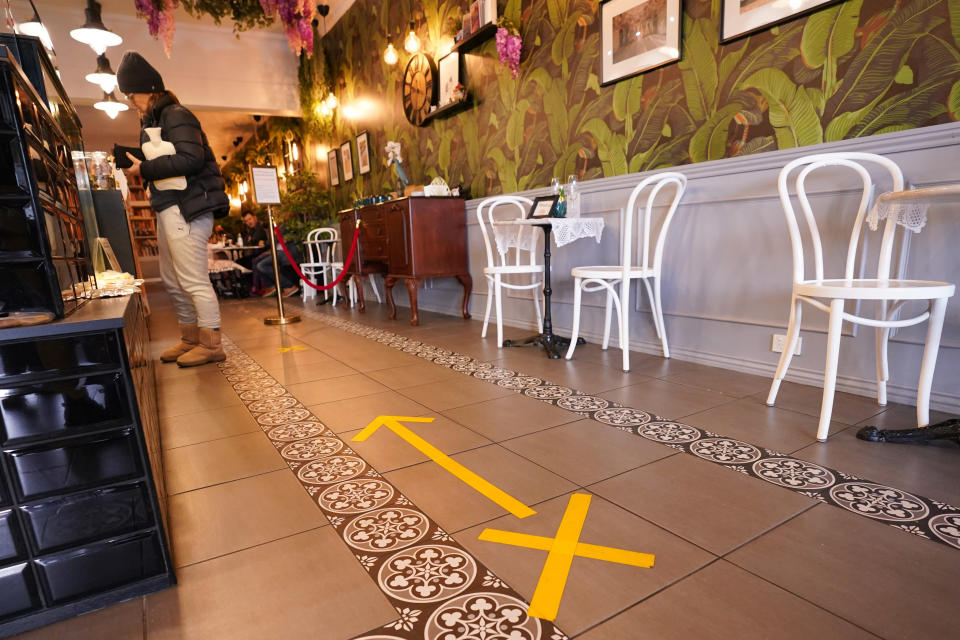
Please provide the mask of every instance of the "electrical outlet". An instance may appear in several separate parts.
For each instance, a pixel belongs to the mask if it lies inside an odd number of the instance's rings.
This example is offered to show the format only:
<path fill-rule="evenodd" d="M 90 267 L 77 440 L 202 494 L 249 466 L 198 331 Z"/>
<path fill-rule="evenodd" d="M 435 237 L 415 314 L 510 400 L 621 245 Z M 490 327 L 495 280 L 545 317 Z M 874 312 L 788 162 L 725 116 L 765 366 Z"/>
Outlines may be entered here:
<path fill-rule="evenodd" d="M 786 338 L 785 334 L 773 334 L 771 346 L 771 351 L 778 353 L 780 353 L 784 351 L 786 344 Z M 798 337 L 796 348 L 793 355 L 801 355 L 802 343 L 802 337 Z"/>

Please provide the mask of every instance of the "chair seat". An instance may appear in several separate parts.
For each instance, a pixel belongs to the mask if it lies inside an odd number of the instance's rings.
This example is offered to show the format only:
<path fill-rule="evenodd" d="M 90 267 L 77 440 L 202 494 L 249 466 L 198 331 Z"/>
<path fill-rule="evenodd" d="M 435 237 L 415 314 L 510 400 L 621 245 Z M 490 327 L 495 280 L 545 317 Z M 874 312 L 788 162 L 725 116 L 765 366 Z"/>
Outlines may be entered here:
<path fill-rule="evenodd" d="M 944 282 L 915 280 L 837 279 L 819 281 L 803 281 L 794 285 L 794 291 L 796 295 L 811 297 L 872 300 L 929 300 L 954 296 L 955 285 Z"/>
<path fill-rule="evenodd" d="M 544 269 L 543 265 L 508 265 L 506 266 L 486 267 L 482 270 L 485 275 L 506 274 L 520 274 L 543 273 Z"/>
<path fill-rule="evenodd" d="M 621 279 L 623 272 L 623 268 L 619 265 L 606 265 L 602 266 L 586 266 L 573 268 L 571 273 L 573 277 L 606 279 Z M 630 267 L 629 278 L 636 278 L 655 277 L 655 272 L 652 268 Z"/>

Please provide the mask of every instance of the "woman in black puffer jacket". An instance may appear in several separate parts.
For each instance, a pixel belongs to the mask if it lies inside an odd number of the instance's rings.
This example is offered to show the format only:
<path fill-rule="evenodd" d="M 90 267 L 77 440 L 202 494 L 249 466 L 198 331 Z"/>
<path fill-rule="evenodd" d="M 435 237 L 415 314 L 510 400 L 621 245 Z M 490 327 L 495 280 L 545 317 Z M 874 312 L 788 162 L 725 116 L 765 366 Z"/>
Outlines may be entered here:
<path fill-rule="evenodd" d="M 197 118 L 179 102 L 172 92 L 165 90 L 160 74 L 138 53 L 129 51 L 124 54 L 117 71 L 118 87 L 141 113 L 141 143 L 148 158 L 157 152 L 147 153 L 148 149 L 168 148 L 167 153 L 141 162 L 128 154 L 133 164 L 126 175 L 140 175 L 149 188 L 151 205 L 157 216 L 158 238 L 161 278 L 173 301 L 180 325 L 181 341 L 161 354 L 161 360 L 185 367 L 225 360 L 221 345 L 219 304 L 208 274 L 206 245 L 212 229 L 214 217 L 226 215 L 230 207 L 222 176 Z M 160 139 L 173 146 L 152 144 L 146 130 L 152 127 L 160 128 Z"/>

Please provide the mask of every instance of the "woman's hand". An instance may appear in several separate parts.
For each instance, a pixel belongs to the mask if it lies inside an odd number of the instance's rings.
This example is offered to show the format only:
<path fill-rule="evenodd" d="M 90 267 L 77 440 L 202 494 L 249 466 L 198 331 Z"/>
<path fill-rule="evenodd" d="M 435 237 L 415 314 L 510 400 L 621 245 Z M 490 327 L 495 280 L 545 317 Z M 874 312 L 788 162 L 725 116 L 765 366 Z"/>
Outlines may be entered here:
<path fill-rule="evenodd" d="M 127 152 L 126 155 L 132 161 L 132 166 L 123 170 L 127 177 L 141 176 L 140 166 L 141 162 L 139 159 Z"/>

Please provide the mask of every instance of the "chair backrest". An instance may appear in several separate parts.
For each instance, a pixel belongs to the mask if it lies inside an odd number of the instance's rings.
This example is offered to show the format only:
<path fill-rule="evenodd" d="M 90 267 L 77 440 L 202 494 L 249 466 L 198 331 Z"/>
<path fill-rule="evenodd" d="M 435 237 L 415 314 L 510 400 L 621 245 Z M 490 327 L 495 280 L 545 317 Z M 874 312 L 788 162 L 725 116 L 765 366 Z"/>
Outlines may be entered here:
<path fill-rule="evenodd" d="M 335 228 L 327 227 L 313 229 L 309 232 L 306 239 L 303 244 L 305 251 L 304 263 L 329 263 L 335 261 L 337 247 L 339 243 L 339 231 Z"/>
<path fill-rule="evenodd" d="M 624 272 L 624 281 L 627 282 L 629 271 L 633 265 L 633 248 L 634 226 L 636 224 L 637 245 L 639 250 L 638 262 L 640 267 L 653 270 L 657 277 L 660 273 L 667 232 L 686 188 L 687 180 L 684 174 L 677 172 L 662 172 L 644 178 L 633 190 L 629 198 L 623 224 L 621 239 L 621 262 Z M 662 190 L 672 186 L 674 191 L 669 207 L 656 235 L 656 240 L 651 253 L 651 241 L 653 237 L 652 221 L 655 204 L 658 196 Z M 641 198 L 646 193 L 646 199 Z"/>
<path fill-rule="evenodd" d="M 500 220 L 522 219 L 530 209 L 533 200 L 520 196 L 496 196 L 484 199 L 478 206 L 476 212 L 484 242 L 488 267 L 507 266 L 511 264 L 516 266 L 537 264 L 537 248 L 539 229 L 532 226 L 500 227 L 494 228 L 493 222 Z M 498 234 L 502 240 L 499 246 L 496 240 Z M 513 260 L 507 260 L 512 252 Z"/>
<path fill-rule="evenodd" d="M 894 162 L 880 155 L 858 152 L 843 152 L 810 155 L 793 160 L 780 171 L 778 182 L 778 188 L 790 235 L 794 269 L 794 283 L 805 280 L 805 272 L 803 242 L 795 211 L 789 193 L 789 181 L 791 172 L 802 167 L 795 179 L 796 194 L 811 238 L 814 262 L 815 280 L 819 282 L 824 279 L 823 249 L 820 235 L 806 191 L 806 178 L 815 171 L 829 167 L 835 174 L 837 167 L 850 169 L 859 177 L 861 186 L 859 206 L 849 240 L 843 279 L 853 279 L 863 224 L 874 196 L 875 185 L 867 166 L 878 167 L 891 177 L 893 191 L 904 190 L 904 178 L 901 170 Z M 880 247 L 877 278 L 882 280 L 889 279 L 893 241 L 896 228 L 895 216 L 890 216 L 885 223 Z"/>

